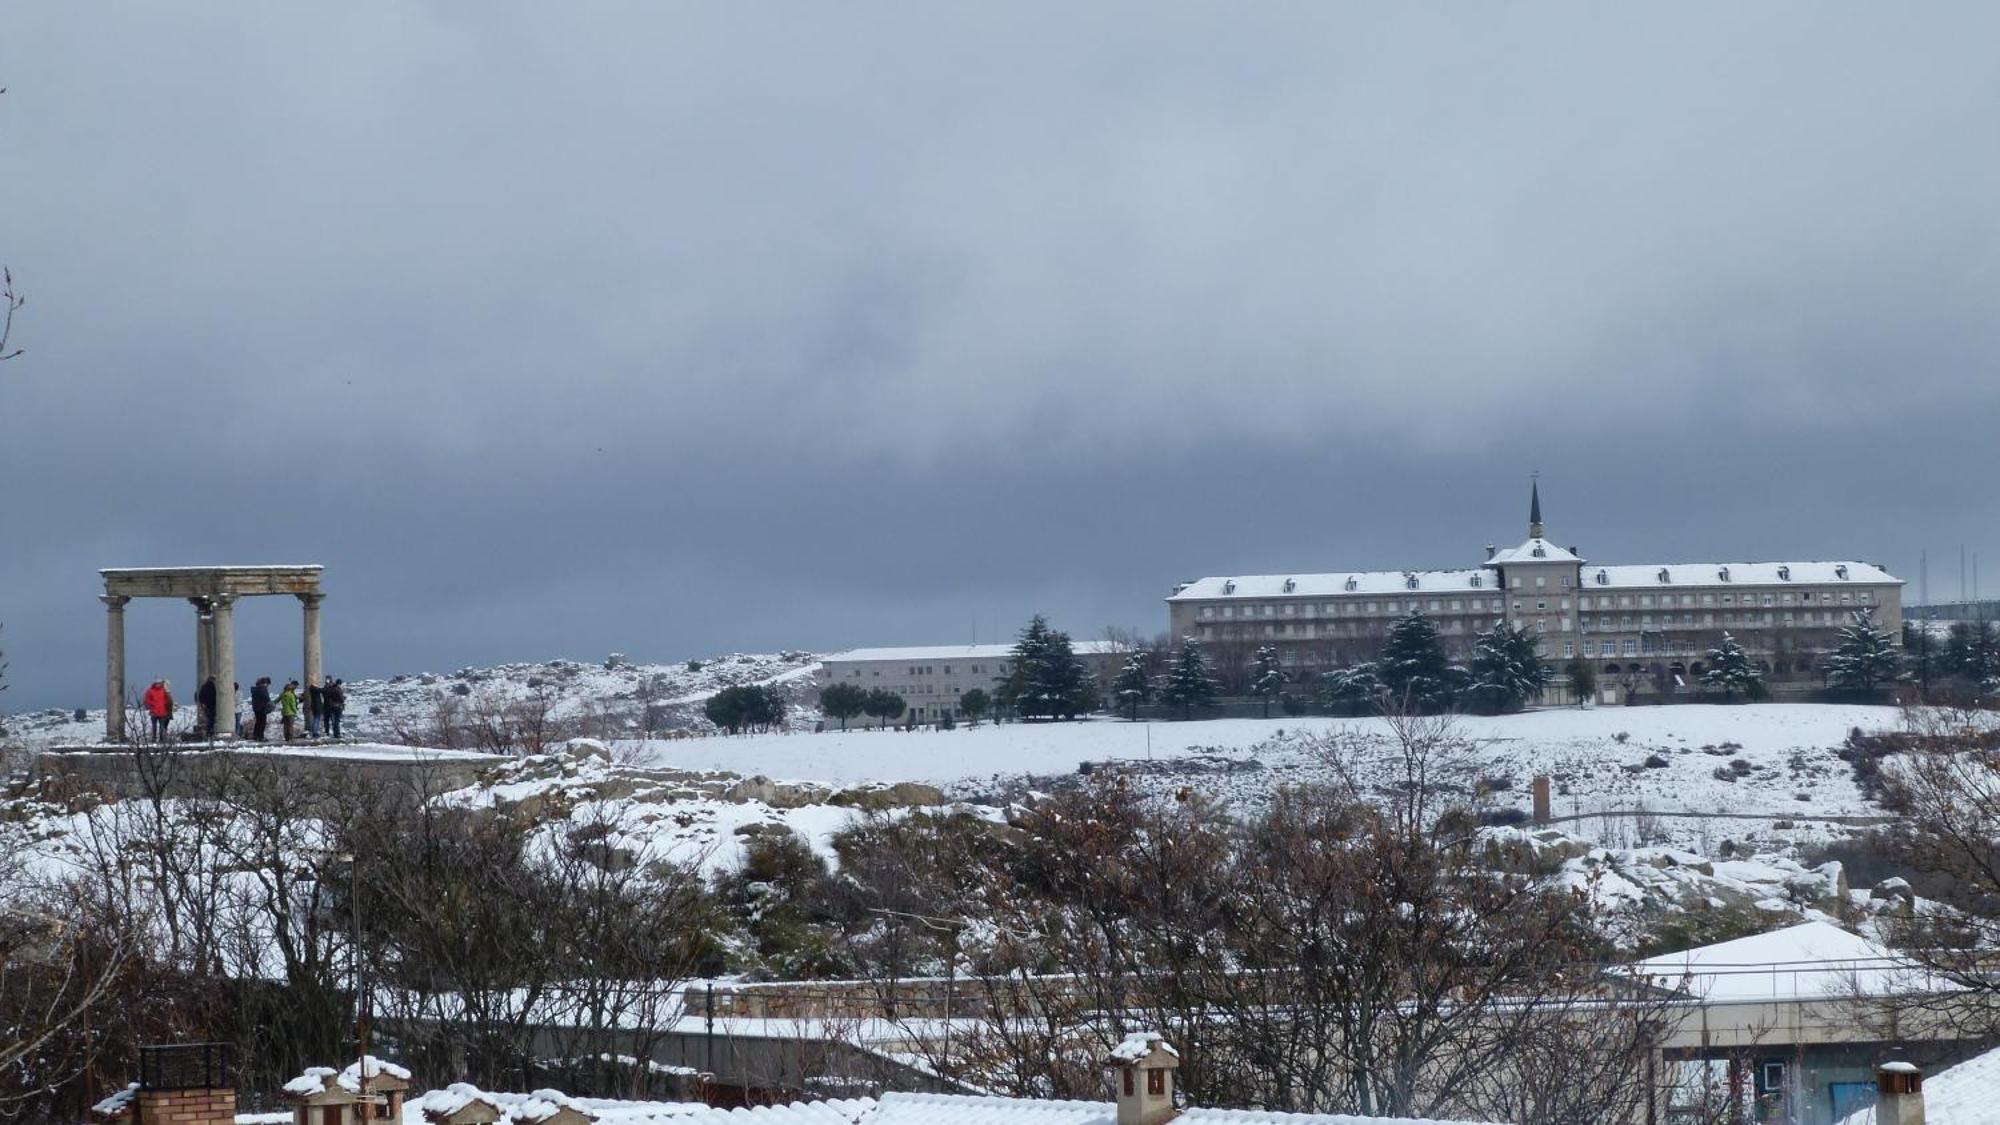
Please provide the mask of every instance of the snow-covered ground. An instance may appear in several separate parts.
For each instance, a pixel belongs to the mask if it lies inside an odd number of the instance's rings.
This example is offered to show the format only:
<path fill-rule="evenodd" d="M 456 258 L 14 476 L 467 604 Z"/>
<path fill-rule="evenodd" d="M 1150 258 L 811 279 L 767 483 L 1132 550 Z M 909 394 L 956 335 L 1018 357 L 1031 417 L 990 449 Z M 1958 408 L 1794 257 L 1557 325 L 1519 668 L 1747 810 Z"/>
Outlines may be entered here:
<path fill-rule="evenodd" d="M 1893 729 L 1901 719 L 1892 707 L 1807 704 L 1747 704 L 1551 710 L 1456 720 L 1467 779 L 1482 782 L 1481 808 L 1528 810 L 1534 776 L 1552 777 L 1553 812 L 1566 829 L 1612 846 L 1665 845 L 1711 853 L 1726 839 L 1737 849 L 1787 852 L 1849 832 L 1855 820 L 1878 817 L 1837 752 L 1851 730 Z M 661 767 L 720 770 L 837 784 L 905 780 L 934 784 L 962 800 L 1002 797 L 1076 775 L 1083 764 L 1120 766 L 1163 788 L 1189 785 L 1211 797 L 1254 807 L 1279 785 L 1326 779 L 1336 758 L 1370 789 L 1394 782 L 1391 731 L 1381 720 L 1310 717 L 1138 723 L 1103 718 L 1073 723 L 1010 723 L 944 731 L 860 730 L 620 743 L 620 758 Z"/>
<path fill-rule="evenodd" d="M 1241 809 L 1254 809 L 1281 785 L 1328 779 L 1345 770 L 1366 791 L 1387 793 L 1397 780 L 1393 732 L 1382 720 L 1315 717 L 1136 723 L 1104 718 L 1072 723 L 989 723 L 947 731 L 855 730 L 617 741 L 606 748 L 582 744 L 534 759 L 498 759 L 486 780 L 444 798 L 462 805 L 515 809 L 537 817 L 550 844 L 579 831 L 634 860 L 673 859 L 716 872 L 739 863 L 745 842 L 768 833 L 794 833 L 831 861 L 833 837 L 874 809 L 953 806 L 1000 820 L 1011 804 L 1109 766 L 1155 792 L 1189 789 Z M 1811 847 L 1883 815 L 1864 798 L 1837 752 L 1852 730 L 1894 729 L 1901 719 L 1894 708 L 1811 704 L 1755 704 L 1552 710 L 1455 720 L 1465 798 L 1494 820 L 1529 808 L 1533 777 L 1550 776 L 1558 842 L 1565 878 L 1590 891 L 1610 913 L 1640 926 L 1649 917 L 1719 903 L 1785 918 L 1825 916 L 1842 897 L 1837 873 L 1799 866 Z M 552 693 L 572 714 L 630 704 L 635 690 L 661 705 L 699 710 L 699 700 L 728 683 L 780 682 L 795 699 L 794 726 L 810 729 L 813 657 L 791 654 L 655 667 L 534 665 L 354 684 L 352 699 L 380 722 L 418 724 L 444 694 L 505 700 Z M 57 861 L 85 827 L 78 817 L 24 810 L 34 849 Z M 356 744 L 341 752 L 360 757 L 409 755 L 407 748 Z"/>
<path fill-rule="evenodd" d="M 1804 704 L 1758 704 L 1554 710 L 1457 719 L 1457 735 L 1470 744 L 1484 773 L 1511 772 L 1522 786 L 1533 773 L 1550 773 L 1571 790 L 1557 799 L 1558 814 L 1651 802 L 1651 808 L 1710 811 L 1744 807 L 1744 792 L 1799 775 L 1796 791 L 1813 793 L 1816 812 L 1869 812 L 1833 754 L 1853 727 L 1874 731 L 1897 723 L 1895 708 Z M 1072 723 L 1006 723 L 944 731 L 854 730 L 816 734 L 789 732 L 716 739 L 621 743 L 620 750 L 636 761 L 687 769 L 717 769 L 837 783 L 908 780 L 975 786 L 1019 776 L 1071 773 L 1083 764 L 1157 762 L 1194 756 L 1245 756 L 1254 752 L 1275 759 L 1270 768 L 1297 768 L 1317 756 L 1311 739 L 1384 743 L 1390 732 L 1381 720 L 1309 717 L 1137 723 L 1102 718 Z M 1739 757 L 1751 762 L 1755 784 L 1716 781 L 1713 771 Z M 1773 795 L 1774 809 L 1797 803 L 1791 791 Z M 1664 768 L 1643 768 L 1649 754 L 1669 759 Z"/>

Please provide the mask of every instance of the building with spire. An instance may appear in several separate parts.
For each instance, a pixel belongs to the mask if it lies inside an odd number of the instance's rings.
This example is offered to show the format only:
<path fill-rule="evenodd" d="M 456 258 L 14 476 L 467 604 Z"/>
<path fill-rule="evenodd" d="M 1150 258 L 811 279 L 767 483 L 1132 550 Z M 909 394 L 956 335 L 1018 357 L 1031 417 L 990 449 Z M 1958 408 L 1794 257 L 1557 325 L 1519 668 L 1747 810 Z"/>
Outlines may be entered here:
<path fill-rule="evenodd" d="M 1392 622 L 1415 611 L 1434 617 L 1447 647 L 1467 654 L 1475 636 L 1503 620 L 1540 635 L 1544 658 L 1559 666 L 1581 658 L 1598 671 L 1600 702 L 1622 702 L 1629 696 L 1667 696 L 1696 691 L 1709 654 L 1727 633 L 1748 650 L 1776 694 L 1796 693 L 1824 686 L 1823 659 L 1857 611 L 1900 638 L 1902 581 L 1877 565 L 1860 561 L 1688 562 L 1601 565 L 1547 538 L 1537 480 L 1532 487 L 1526 539 L 1511 548 L 1486 547 L 1486 558 L 1475 567 L 1441 570 L 1391 570 L 1209 577 L 1183 584 L 1167 598 L 1172 640 L 1197 639 L 1210 649 L 1225 677 L 1265 645 L 1275 647 L 1294 680 L 1308 682 L 1322 672 L 1373 658 Z"/>

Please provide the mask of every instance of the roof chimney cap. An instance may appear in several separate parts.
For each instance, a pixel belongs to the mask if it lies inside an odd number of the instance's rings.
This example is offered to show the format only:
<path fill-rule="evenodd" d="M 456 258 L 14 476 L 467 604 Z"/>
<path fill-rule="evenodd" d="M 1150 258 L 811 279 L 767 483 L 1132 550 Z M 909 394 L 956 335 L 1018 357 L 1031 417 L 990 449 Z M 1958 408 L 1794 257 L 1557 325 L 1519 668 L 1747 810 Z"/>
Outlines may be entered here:
<path fill-rule="evenodd" d="M 1142 1032 L 1129 1033 L 1108 1055 L 1105 1065 L 1113 1072 L 1116 1097 L 1116 1125 L 1162 1125 L 1175 1117 L 1174 1072 L 1178 1065 L 1178 1053 L 1159 1032 Z"/>
<path fill-rule="evenodd" d="M 1880 1064 L 1876 1069 L 1877 1093 L 1876 1121 L 1883 1125 L 1921 1125 L 1924 1121 L 1924 1099 L 1921 1087 L 1922 1074 L 1917 1066 L 1901 1059 Z"/>

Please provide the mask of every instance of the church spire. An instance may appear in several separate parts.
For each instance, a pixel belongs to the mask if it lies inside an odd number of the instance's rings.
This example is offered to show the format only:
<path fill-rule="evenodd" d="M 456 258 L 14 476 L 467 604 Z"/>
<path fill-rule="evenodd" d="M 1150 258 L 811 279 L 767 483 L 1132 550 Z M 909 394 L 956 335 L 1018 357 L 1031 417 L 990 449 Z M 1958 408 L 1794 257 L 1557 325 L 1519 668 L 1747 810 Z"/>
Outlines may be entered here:
<path fill-rule="evenodd" d="M 1531 508 L 1529 522 L 1529 538 L 1543 538 L 1544 530 L 1538 487 L 1538 479 L 1531 477 Z"/>

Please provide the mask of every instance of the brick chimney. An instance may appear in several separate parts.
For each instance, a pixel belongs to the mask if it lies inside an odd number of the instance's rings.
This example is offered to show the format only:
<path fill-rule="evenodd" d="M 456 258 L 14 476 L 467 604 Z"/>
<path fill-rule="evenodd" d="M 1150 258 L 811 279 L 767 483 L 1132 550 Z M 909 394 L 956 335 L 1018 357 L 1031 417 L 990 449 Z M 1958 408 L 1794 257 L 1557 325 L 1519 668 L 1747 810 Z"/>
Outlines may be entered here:
<path fill-rule="evenodd" d="M 1178 1053 L 1160 1034 L 1148 1032 L 1135 1032 L 1128 1035 L 1109 1055 L 1105 1063 L 1112 1075 L 1116 1096 L 1116 1125 L 1161 1125 L 1178 1115 L 1174 1100 L 1174 1074 L 1178 1064 Z"/>
<path fill-rule="evenodd" d="M 1875 1111 L 1875 1121 L 1880 1125 L 1925 1125 L 1925 1110 L 1921 1071 L 1913 1064 L 1902 1061 L 1892 1061 L 1880 1065 L 1876 1072 L 1878 1098 Z"/>
<path fill-rule="evenodd" d="M 140 1050 L 140 1081 L 92 1107 L 94 1120 L 128 1122 L 132 1125 L 235 1125 L 236 1107 L 233 1073 L 233 1047 L 228 1042 L 141 1046 Z"/>

